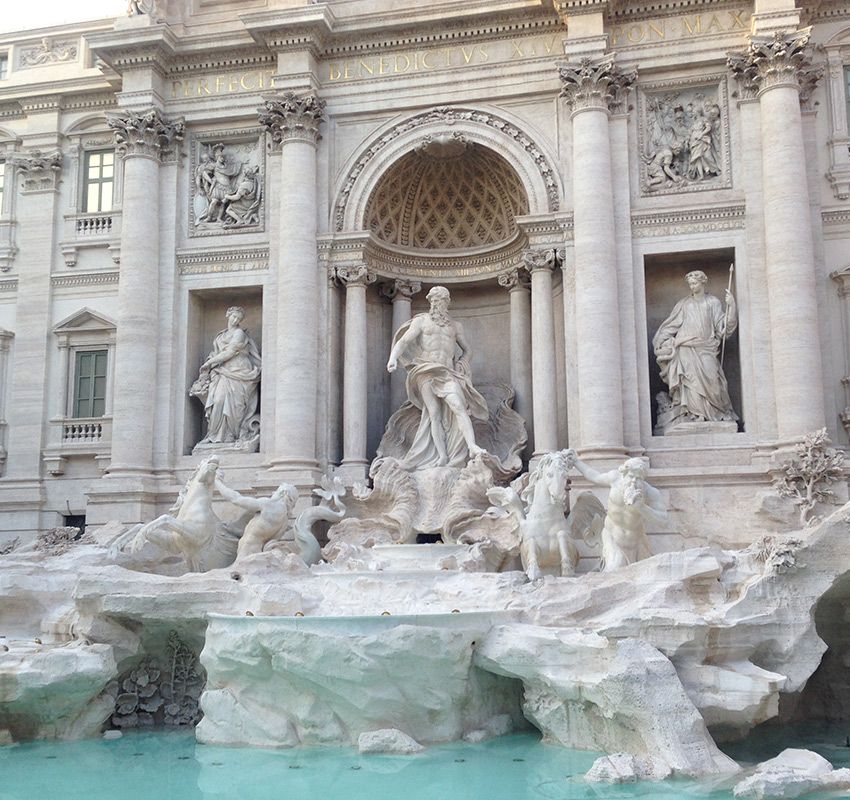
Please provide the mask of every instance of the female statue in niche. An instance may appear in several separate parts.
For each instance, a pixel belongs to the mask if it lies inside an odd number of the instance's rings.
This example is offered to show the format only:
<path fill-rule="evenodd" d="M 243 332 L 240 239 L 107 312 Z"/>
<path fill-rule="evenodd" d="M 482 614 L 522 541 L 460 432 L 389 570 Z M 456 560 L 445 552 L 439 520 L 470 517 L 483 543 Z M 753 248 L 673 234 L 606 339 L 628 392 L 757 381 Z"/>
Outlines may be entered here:
<path fill-rule="evenodd" d="M 738 320 L 735 299 L 727 289 L 725 298 L 726 308 L 718 297 L 705 292 L 708 279 L 703 270 L 688 272 L 685 278 L 691 292 L 689 296 L 679 301 L 653 337 L 652 343 L 662 379 L 669 388 L 669 395 L 659 398 L 659 428 L 668 429 L 678 422 L 735 422 L 738 418 L 730 400 L 727 382 L 719 357 L 722 342 L 736 330 Z"/>
<path fill-rule="evenodd" d="M 207 424 L 206 434 L 192 452 L 226 449 L 254 452 L 258 449 L 259 439 L 258 392 L 261 370 L 261 358 L 256 343 L 241 324 L 246 314 L 241 307 L 235 306 L 226 311 L 227 327 L 214 338 L 212 351 L 201 366 L 199 376 L 188 393 L 203 402 Z"/>

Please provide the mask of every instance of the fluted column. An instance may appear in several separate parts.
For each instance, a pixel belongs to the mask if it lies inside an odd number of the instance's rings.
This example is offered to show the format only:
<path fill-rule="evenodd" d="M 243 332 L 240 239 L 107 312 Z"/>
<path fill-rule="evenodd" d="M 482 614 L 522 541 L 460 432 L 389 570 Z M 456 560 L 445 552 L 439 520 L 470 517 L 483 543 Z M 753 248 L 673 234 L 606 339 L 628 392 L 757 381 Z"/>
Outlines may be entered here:
<path fill-rule="evenodd" d="M 555 249 L 536 251 L 526 251 L 523 257 L 527 269 L 531 275 L 531 339 L 532 393 L 534 436 L 534 457 L 557 450 L 557 400 L 554 322 L 552 292 L 552 275 L 556 260 Z"/>
<path fill-rule="evenodd" d="M 617 456 L 623 454 L 622 368 L 614 209 L 609 126 L 609 112 L 620 107 L 636 73 L 623 73 L 615 66 L 613 54 L 598 59 L 584 58 L 580 63 L 559 65 L 562 93 L 571 109 L 573 141 L 572 166 L 573 177 L 574 253 L 577 340 L 578 408 L 580 440 L 577 444 L 586 455 Z"/>
<path fill-rule="evenodd" d="M 122 208 L 121 252 L 122 256 L 119 285 L 114 374 L 114 415 L 110 466 L 107 473 L 112 476 L 150 476 L 153 468 L 155 405 L 152 400 L 157 382 L 157 354 L 159 334 L 159 170 L 163 151 L 183 137 L 183 122 L 167 122 L 157 110 L 153 109 L 143 114 L 129 111 L 110 116 L 108 122 L 114 133 L 117 146 L 124 159 L 124 178 Z"/>
<path fill-rule="evenodd" d="M 352 267 L 337 268 L 337 279 L 346 287 L 344 329 L 343 400 L 343 457 L 341 471 L 345 479 L 354 481 L 366 478 L 368 463 L 366 456 L 367 438 L 367 336 L 366 287 L 377 279 L 363 264 Z"/>
<path fill-rule="evenodd" d="M 280 355 L 275 366 L 275 436 L 270 461 L 273 470 L 282 472 L 296 482 L 309 482 L 318 469 L 317 442 L 318 343 L 320 292 L 323 285 L 318 264 L 317 241 L 317 205 L 316 170 L 319 127 L 324 118 L 325 102 L 314 95 L 298 96 L 286 92 L 278 98 L 267 100 L 259 113 L 260 122 L 270 134 L 273 142 L 281 147 L 279 189 L 280 193 L 276 325 L 276 335 Z"/>
<path fill-rule="evenodd" d="M 767 288 L 771 329 L 771 344 L 778 437 L 780 442 L 787 443 L 825 425 L 824 392 L 816 287 L 815 262 L 808 192 L 805 175 L 806 163 L 800 105 L 802 91 L 808 97 L 823 71 L 811 65 L 808 46 L 810 28 L 789 34 L 776 33 L 769 37 L 753 37 L 746 52 L 730 57 L 730 66 L 745 91 L 756 91 L 760 103 L 763 201 Z"/>
<path fill-rule="evenodd" d="M 531 299 L 527 273 L 521 269 L 514 269 L 499 276 L 498 284 L 508 290 L 510 301 L 510 371 L 511 383 L 516 393 L 514 408 L 524 418 L 530 443 L 534 443 L 532 373 Z"/>
<path fill-rule="evenodd" d="M 382 290 L 384 295 L 392 301 L 392 335 L 394 336 L 401 326 L 412 318 L 412 297 L 421 291 L 421 283 L 417 281 L 401 280 L 396 280 L 384 286 Z M 406 375 L 404 370 L 397 370 L 390 374 L 390 391 L 391 413 L 395 412 L 407 399 L 406 386 Z"/>

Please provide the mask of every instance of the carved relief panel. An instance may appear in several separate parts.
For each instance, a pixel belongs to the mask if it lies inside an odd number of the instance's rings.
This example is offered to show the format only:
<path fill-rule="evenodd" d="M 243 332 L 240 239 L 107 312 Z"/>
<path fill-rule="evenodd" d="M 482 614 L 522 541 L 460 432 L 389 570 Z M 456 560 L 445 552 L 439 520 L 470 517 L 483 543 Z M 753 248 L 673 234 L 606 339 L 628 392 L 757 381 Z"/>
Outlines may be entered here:
<path fill-rule="evenodd" d="M 642 85 L 638 95 L 638 137 L 640 152 L 640 186 L 642 196 L 726 188 L 731 188 L 729 141 L 728 104 L 725 76 L 709 76 L 697 84 L 672 81 Z"/>
<path fill-rule="evenodd" d="M 194 136 L 191 145 L 192 163 L 189 211 L 189 236 L 205 236 L 223 233 L 263 231 L 265 226 L 265 152 L 260 135 L 260 128 L 240 131 L 219 131 L 214 133 Z"/>

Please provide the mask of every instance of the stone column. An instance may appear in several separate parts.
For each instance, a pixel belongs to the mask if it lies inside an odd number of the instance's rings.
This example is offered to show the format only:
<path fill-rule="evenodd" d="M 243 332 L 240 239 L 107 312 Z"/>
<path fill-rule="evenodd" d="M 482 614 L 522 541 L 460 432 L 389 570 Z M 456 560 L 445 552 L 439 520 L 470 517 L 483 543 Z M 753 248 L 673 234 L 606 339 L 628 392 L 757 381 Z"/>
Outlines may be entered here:
<path fill-rule="evenodd" d="M 317 246 L 317 202 L 316 173 L 319 127 L 324 118 L 325 102 L 314 95 L 297 96 L 289 91 L 277 98 L 267 100 L 259 113 L 259 121 L 281 149 L 278 190 L 280 194 L 276 326 L 279 353 L 272 378 L 275 382 L 275 437 L 270 459 L 272 470 L 281 474 L 280 478 L 304 485 L 314 482 L 319 468 L 317 453 L 318 344 L 320 293 L 326 284 L 319 268 Z"/>
<path fill-rule="evenodd" d="M 777 32 L 771 36 L 753 36 L 746 53 L 730 57 L 730 66 L 745 90 L 756 90 L 760 105 L 763 202 L 766 270 L 771 333 L 771 345 L 778 437 L 780 444 L 788 443 L 825 425 L 824 390 L 816 289 L 815 263 L 800 104 L 802 92 L 806 97 L 811 93 L 823 70 L 811 66 L 808 47 L 809 28 L 789 34 Z"/>
<path fill-rule="evenodd" d="M 392 332 L 393 338 L 401 326 L 412 318 L 412 296 L 421 291 L 421 283 L 417 281 L 396 280 L 389 284 L 385 285 L 382 290 L 383 294 L 392 301 Z M 404 370 L 397 370 L 390 375 L 390 413 L 394 413 L 407 400 L 406 385 L 406 375 Z"/>
<path fill-rule="evenodd" d="M 636 75 L 622 72 L 615 66 L 613 54 L 598 58 L 583 58 L 580 62 L 559 65 L 562 93 L 571 109 L 573 141 L 572 164 L 573 177 L 574 255 L 577 343 L 578 408 L 580 440 L 577 444 L 583 453 L 591 457 L 621 457 L 624 451 L 623 435 L 622 368 L 616 244 L 609 125 L 609 114 L 620 107 Z"/>
<path fill-rule="evenodd" d="M 364 265 L 337 268 L 337 278 L 346 288 L 344 328 L 343 401 L 343 459 L 340 470 L 345 480 L 351 482 L 365 480 L 368 469 L 368 461 L 366 457 L 367 437 L 367 351 L 367 335 L 366 288 L 377 279 Z"/>
<path fill-rule="evenodd" d="M 159 171 L 163 151 L 183 138 L 183 122 L 167 122 L 157 109 L 152 109 L 142 114 L 129 111 L 110 116 L 108 122 L 114 132 L 116 144 L 124 162 L 124 182 L 122 203 L 121 266 L 118 290 L 113 409 L 114 415 L 109 476 L 152 478 L 155 405 L 151 400 L 156 390 L 159 317 L 159 258 L 160 254 Z M 136 513 L 120 515 L 121 521 L 137 521 Z"/>
<path fill-rule="evenodd" d="M 557 399 L 554 320 L 552 293 L 552 275 L 556 260 L 555 249 L 536 251 L 526 251 L 523 258 L 526 266 L 531 275 L 531 353 L 534 444 L 533 458 L 557 449 Z"/>
<path fill-rule="evenodd" d="M 530 444 L 534 442 L 534 429 L 532 380 L 532 368 L 531 299 L 526 270 L 514 269 L 499 276 L 498 284 L 508 290 L 510 301 L 510 369 L 511 383 L 516 393 L 514 408 L 525 421 Z"/>
<path fill-rule="evenodd" d="M 5 406 L 6 396 L 6 388 L 8 385 L 8 359 L 11 342 L 14 338 L 14 333 L 0 327 L 0 387 L 4 387 L 0 393 L 0 476 L 2 476 L 5 466 L 7 451 L 5 446 L 6 440 L 6 410 Z"/>

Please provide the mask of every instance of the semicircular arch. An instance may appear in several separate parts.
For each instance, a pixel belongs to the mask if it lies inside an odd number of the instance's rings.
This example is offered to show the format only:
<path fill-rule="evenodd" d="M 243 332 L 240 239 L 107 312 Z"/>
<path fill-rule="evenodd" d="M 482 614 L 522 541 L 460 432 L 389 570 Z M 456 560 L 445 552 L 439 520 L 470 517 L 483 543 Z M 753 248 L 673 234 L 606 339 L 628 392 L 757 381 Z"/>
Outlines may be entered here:
<path fill-rule="evenodd" d="M 540 143 L 541 136 L 530 134 L 528 124 L 519 122 L 501 110 L 453 106 L 437 108 L 392 121 L 373 134 L 346 164 L 337 183 L 331 229 L 337 232 L 363 230 L 369 199 L 389 168 L 402 157 L 419 147 L 431 137 L 449 134 L 463 137 L 467 141 L 489 149 L 506 160 L 517 173 L 528 199 L 528 213 L 534 215 L 559 211 L 563 201 L 563 188 L 556 166 L 557 160 L 548 147 Z"/>

